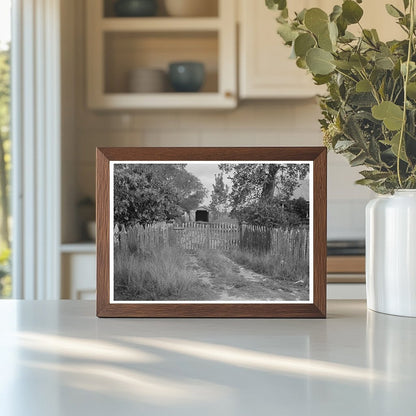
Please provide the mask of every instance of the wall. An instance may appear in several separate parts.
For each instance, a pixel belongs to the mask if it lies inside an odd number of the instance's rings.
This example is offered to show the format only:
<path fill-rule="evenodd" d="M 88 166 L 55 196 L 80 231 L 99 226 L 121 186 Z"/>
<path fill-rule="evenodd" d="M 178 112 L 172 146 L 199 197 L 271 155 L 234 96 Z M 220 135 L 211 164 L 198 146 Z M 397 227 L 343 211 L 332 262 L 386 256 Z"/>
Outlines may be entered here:
<path fill-rule="evenodd" d="M 75 38 L 72 48 L 64 52 L 67 56 L 66 62 L 70 67 L 65 69 L 67 85 L 66 90 L 75 92 L 74 103 L 75 108 L 71 127 L 74 140 L 67 143 L 64 147 L 63 161 L 67 177 L 65 186 L 71 189 L 72 200 L 66 194 L 63 211 L 74 212 L 76 201 L 85 196 L 93 196 L 95 191 L 95 146 L 302 146 L 321 145 L 321 135 L 318 122 L 319 108 L 315 100 L 269 101 L 258 101 L 242 102 L 237 110 L 229 111 L 152 111 L 130 112 L 92 112 L 85 108 L 85 79 L 84 20 L 83 1 L 75 0 Z M 365 188 L 354 185 L 359 169 L 351 169 L 342 157 L 330 153 L 328 164 L 328 238 L 364 238 L 364 208 L 367 201 L 373 194 Z M 76 239 L 72 226 L 62 232 L 64 241 Z M 75 176 L 69 174 L 68 166 L 71 166 Z M 73 64 L 68 57 L 73 54 Z"/>

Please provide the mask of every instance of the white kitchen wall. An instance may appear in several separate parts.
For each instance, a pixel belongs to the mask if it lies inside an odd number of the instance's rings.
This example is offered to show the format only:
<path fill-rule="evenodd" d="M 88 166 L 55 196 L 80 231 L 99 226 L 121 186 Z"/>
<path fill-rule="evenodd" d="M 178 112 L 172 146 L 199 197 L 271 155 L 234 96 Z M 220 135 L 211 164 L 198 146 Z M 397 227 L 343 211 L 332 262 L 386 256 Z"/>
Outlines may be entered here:
<path fill-rule="evenodd" d="M 63 164 L 65 171 L 64 187 L 73 194 L 71 198 L 64 195 L 64 212 L 74 212 L 76 201 L 85 196 L 94 196 L 95 188 L 95 146 L 114 146 L 306 146 L 321 145 L 322 141 L 318 120 L 320 113 L 316 100 L 255 101 L 241 102 L 236 110 L 228 111 L 159 111 L 121 112 L 94 112 L 86 109 L 85 70 L 85 41 L 83 0 L 75 0 L 74 16 L 75 26 L 65 29 L 73 34 L 73 41 L 67 41 L 71 49 L 65 49 L 67 67 L 63 68 L 65 91 L 69 92 L 66 107 L 74 107 L 74 111 L 68 111 L 66 138 L 63 147 Z M 333 239 L 350 238 L 364 238 L 364 208 L 367 201 L 373 196 L 366 188 L 353 184 L 357 178 L 359 169 L 351 169 L 343 158 L 330 153 L 328 163 L 328 237 Z M 64 240 L 73 239 L 72 232 L 69 228 L 63 235 Z M 75 176 L 70 174 L 71 169 Z"/>

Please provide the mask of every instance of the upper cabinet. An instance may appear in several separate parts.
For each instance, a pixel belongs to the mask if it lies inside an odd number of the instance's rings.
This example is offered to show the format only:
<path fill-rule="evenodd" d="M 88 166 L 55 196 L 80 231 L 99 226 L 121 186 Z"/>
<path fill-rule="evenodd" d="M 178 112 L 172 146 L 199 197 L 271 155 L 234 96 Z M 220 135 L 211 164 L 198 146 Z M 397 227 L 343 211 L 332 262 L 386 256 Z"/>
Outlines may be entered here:
<path fill-rule="evenodd" d="M 308 98 L 325 92 L 325 86 L 318 87 L 314 85 L 311 75 L 296 66 L 295 61 L 289 58 L 291 51 L 282 41 L 277 34 L 276 12 L 268 10 L 263 0 L 143 0 L 138 2 L 129 0 L 87 0 L 86 4 L 87 10 L 87 97 L 89 109 L 161 109 L 165 108 L 228 109 L 236 107 L 238 99 L 279 99 Z M 362 22 L 365 27 L 376 28 L 382 40 L 403 36 L 393 18 L 387 14 L 383 3 L 378 0 L 366 0 L 360 5 L 366 10 Z M 153 3 L 157 1 L 158 7 L 156 15 L 149 17 L 124 17 L 117 7 L 121 5 Z M 340 4 L 341 0 L 298 0 L 291 5 L 291 12 L 305 8 L 319 7 L 330 13 L 334 4 Z M 398 7 L 402 8 L 402 0 L 392 0 Z M 188 89 L 197 88 L 198 92 L 181 92 Z M 239 60 L 237 68 L 237 41 L 239 45 Z M 239 37 L 237 40 L 237 21 L 239 25 Z M 356 24 L 350 30 L 360 30 Z M 198 89 L 198 83 L 202 80 L 202 87 Z M 171 78 L 167 77 L 171 66 Z M 237 91 L 237 79 L 239 79 L 239 91 Z"/>
<path fill-rule="evenodd" d="M 276 12 L 268 10 L 264 1 L 239 0 L 239 18 L 240 22 L 239 33 L 239 89 L 241 98 L 305 98 L 317 95 L 322 89 L 315 86 L 310 75 L 304 70 L 297 67 L 294 60 L 289 58 L 291 51 L 283 42 L 277 34 Z M 296 10 L 312 7 L 324 7 L 325 1 L 314 0 L 297 0 L 296 5 Z M 326 4 L 331 2 L 326 0 Z"/>
<path fill-rule="evenodd" d="M 132 17 L 122 16 L 125 11 L 116 7 L 123 1 L 103 0 L 88 0 L 86 4 L 87 10 L 87 101 L 90 109 L 217 108 L 233 108 L 237 105 L 236 7 L 234 1 L 226 0 L 179 0 L 159 1 L 157 15 L 148 17 Z M 202 7 L 202 3 L 209 3 L 210 7 Z M 194 6 L 197 2 L 201 3 L 201 8 Z M 187 2 L 188 9 L 181 9 Z M 191 9 L 191 16 L 185 11 Z M 124 5 L 128 5 L 129 1 L 124 1 Z"/>
<path fill-rule="evenodd" d="M 244 99 L 267 98 L 307 98 L 325 92 L 325 87 L 318 87 L 314 85 L 310 74 L 297 67 L 294 60 L 290 59 L 291 49 L 284 45 L 282 40 L 277 34 L 277 24 L 275 19 L 277 12 L 268 10 L 263 0 L 238 0 L 239 13 L 239 85 L 240 97 Z M 388 40 L 394 38 L 403 38 L 404 34 L 394 20 L 386 11 L 384 3 L 379 0 L 365 0 L 361 5 L 364 10 L 364 16 L 361 23 L 364 27 L 377 29 L 381 40 Z M 329 13 L 335 4 L 342 4 L 341 0 L 298 0 L 288 3 L 291 12 L 313 7 L 319 7 Z M 403 6 L 402 0 L 394 0 L 389 3 L 392 3 L 402 10 Z M 348 29 L 354 32 L 359 31 L 359 27 L 355 25 Z"/>

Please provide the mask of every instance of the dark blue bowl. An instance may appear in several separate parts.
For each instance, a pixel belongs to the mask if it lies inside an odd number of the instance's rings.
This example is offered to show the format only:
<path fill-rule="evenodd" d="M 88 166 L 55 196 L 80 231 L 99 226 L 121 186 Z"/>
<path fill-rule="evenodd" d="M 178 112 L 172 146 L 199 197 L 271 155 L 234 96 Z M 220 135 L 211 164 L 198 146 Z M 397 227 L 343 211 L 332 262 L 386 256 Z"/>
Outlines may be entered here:
<path fill-rule="evenodd" d="M 169 79 L 174 90 L 178 92 L 198 92 L 201 88 L 204 82 L 205 78 L 205 68 L 203 63 L 197 62 L 193 62 L 186 61 L 182 62 L 174 62 L 169 65 Z"/>
<path fill-rule="evenodd" d="M 114 8 L 116 16 L 123 17 L 144 17 L 155 16 L 157 12 L 157 4 L 156 0 L 119 0 L 115 3 Z"/>

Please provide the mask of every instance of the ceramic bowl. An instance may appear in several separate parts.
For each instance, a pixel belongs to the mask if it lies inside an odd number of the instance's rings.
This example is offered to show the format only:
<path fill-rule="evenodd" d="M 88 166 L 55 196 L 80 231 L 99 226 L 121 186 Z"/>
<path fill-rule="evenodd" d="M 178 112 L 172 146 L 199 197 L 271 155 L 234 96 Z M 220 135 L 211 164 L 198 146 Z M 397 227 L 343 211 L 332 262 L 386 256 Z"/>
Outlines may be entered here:
<path fill-rule="evenodd" d="M 204 82 L 205 78 L 205 69 L 204 64 L 200 62 L 195 62 L 186 61 L 182 62 L 174 62 L 169 65 L 169 79 L 173 89 L 178 92 L 196 92 L 200 90 Z"/>
<path fill-rule="evenodd" d="M 114 5 L 114 9 L 116 16 L 123 17 L 147 17 L 156 15 L 157 11 L 157 4 L 156 0 L 118 0 Z"/>
<path fill-rule="evenodd" d="M 161 93 L 167 91 L 167 75 L 165 71 L 160 69 L 144 68 L 137 68 L 129 72 L 128 81 L 128 91 L 131 93 Z"/>

